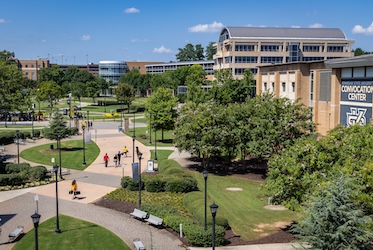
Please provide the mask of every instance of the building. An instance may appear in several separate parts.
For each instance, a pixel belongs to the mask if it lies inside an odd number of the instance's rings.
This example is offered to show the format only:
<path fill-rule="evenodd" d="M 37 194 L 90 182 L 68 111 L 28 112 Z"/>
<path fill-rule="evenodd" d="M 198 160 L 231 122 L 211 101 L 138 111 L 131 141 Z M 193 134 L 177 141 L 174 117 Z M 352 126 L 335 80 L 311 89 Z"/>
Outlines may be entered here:
<path fill-rule="evenodd" d="M 95 76 L 98 76 L 99 74 L 99 65 L 97 64 L 89 63 L 91 64 L 83 65 L 66 65 L 68 64 L 62 65 L 57 65 L 61 68 L 59 69 L 65 70 L 69 67 L 76 67 L 80 70 L 82 70 L 87 71 Z"/>
<path fill-rule="evenodd" d="M 274 64 L 281 64 L 291 62 L 303 62 L 325 60 L 329 59 L 351 57 L 353 56 L 352 47 L 353 41 L 347 39 L 344 33 L 340 29 L 334 28 L 281 28 L 259 27 L 224 27 L 220 34 L 218 43 L 215 44 L 217 52 L 214 56 L 215 63 L 214 70 L 229 69 L 232 71 L 235 78 L 241 78 L 245 69 L 249 69 L 256 75 L 259 66 Z"/>
<path fill-rule="evenodd" d="M 151 64 L 162 64 L 165 62 L 139 62 L 137 61 L 133 62 L 129 62 L 127 61 L 126 63 L 130 71 L 134 69 L 138 69 L 141 74 L 146 74 L 146 65 Z"/>
<path fill-rule="evenodd" d="M 123 61 L 100 61 L 99 64 L 99 77 L 103 78 L 104 79 L 108 82 L 112 82 L 114 85 L 118 84 L 120 77 L 125 74 L 128 70 L 128 68 L 125 62 Z"/>
<path fill-rule="evenodd" d="M 18 69 L 22 71 L 22 73 L 23 77 L 28 78 L 28 79 L 37 81 L 38 79 L 38 71 L 42 68 L 47 68 L 51 67 L 49 61 L 50 60 L 38 58 L 40 59 L 28 60 L 19 60 L 17 59 L 16 61 Z"/>
<path fill-rule="evenodd" d="M 367 124 L 372 120 L 373 92 L 373 55 L 366 55 L 357 57 L 334 59 L 312 62 L 300 62 L 272 65 L 260 66 L 260 73 L 258 73 L 256 86 L 257 90 L 257 94 L 268 92 L 272 93 L 277 97 L 285 97 L 294 100 L 298 99 L 304 105 L 312 108 L 313 114 L 313 120 L 317 125 L 317 130 L 320 134 L 324 135 L 339 124 L 345 126 L 349 126 L 355 124 Z"/>
<path fill-rule="evenodd" d="M 214 60 L 203 60 L 199 61 L 195 61 L 175 62 L 156 64 L 150 64 L 146 65 L 146 73 L 153 74 L 161 74 L 167 71 L 173 71 L 181 67 L 186 66 L 201 65 L 206 74 L 206 77 L 208 80 L 212 80 L 214 76 L 214 68 L 213 70 L 214 64 Z"/>

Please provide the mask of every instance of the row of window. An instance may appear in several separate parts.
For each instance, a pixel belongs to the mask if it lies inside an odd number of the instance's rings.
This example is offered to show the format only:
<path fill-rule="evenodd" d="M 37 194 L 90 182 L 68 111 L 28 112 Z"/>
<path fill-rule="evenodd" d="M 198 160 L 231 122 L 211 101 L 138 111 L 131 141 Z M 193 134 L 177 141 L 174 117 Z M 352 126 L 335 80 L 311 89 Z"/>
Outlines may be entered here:
<path fill-rule="evenodd" d="M 235 75 L 243 75 L 245 70 L 248 68 L 235 68 Z M 250 68 L 250 69 L 253 74 L 257 74 L 258 69 L 256 68 Z"/>
<path fill-rule="evenodd" d="M 324 46 L 322 45 L 304 45 L 302 51 L 305 52 L 324 52 Z M 261 50 L 259 51 L 270 52 L 278 52 L 282 51 L 282 45 L 261 45 Z M 235 45 L 235 51 L 256 51 L 255 46 L 256 45 Z M 327 52 L 342 52 L 347 51 L 343 45 L 339 46 L 327 46 Z M 289 48 L 293 45 L 290 45 L 286 46 L 286 51 L 292 50 Z"/>
<path fill-rule="evenodd" d="M 286 83 L 284 82 L 281 83 L 282 92 L 286 92 Z M 294 94 L 295 90 L 295 82 L 292 82 L 291 85 L 291 90 Z M 263 83 L 264 89 L 264 91 L 268 91 L 268 89 L 267 82 L 265 82 Z M 271 86 L 272 88 L 270 89 L 274 90 L 275 86 L 275 83 L 273 82 L 271 82 Z"/>

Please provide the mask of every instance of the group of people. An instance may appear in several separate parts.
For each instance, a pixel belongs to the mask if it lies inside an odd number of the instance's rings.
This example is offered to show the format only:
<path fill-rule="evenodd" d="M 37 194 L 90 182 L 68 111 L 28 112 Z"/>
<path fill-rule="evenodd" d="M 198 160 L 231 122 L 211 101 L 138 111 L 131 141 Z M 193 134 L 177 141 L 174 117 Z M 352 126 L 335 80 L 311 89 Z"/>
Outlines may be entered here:
<path fill-rule="evenodd" d="M 123 154 L 126 158 L 127 157 L 128 151 L 127 147 L 125 146 L 124 145 L 123 151 L 118 151 L 118 153 L 114 155 L 113 160 L 114 166 L 115 168 L 119 166 L 120 165 L 121 157 Z M 107 153 L 105 153 L 104 159 L 105 167 L 108 167 L 108 163 L 110 160 L 110 159 Z"/>

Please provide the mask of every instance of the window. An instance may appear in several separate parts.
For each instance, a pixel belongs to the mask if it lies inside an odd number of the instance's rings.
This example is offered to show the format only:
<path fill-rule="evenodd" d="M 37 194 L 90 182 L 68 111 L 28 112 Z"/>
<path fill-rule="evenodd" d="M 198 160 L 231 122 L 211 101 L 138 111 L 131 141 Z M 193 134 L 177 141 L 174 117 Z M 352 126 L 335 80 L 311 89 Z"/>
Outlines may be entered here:
<path fill-rule="evenodd" d="M 280 46 L 278 45 L 262 45 L 261 47 L 261 51 L 280 51 Z"/>
<path fill-rule="evenodd" d="M 261 63 L 273 63 L 271 64 L 277 63 L 281 63 L 283 62 L 283 58 L 281 57 L 261 57 Z"/>
<path fill-rule="evenodd" d="M 314 92 L 313 93 L 314 85 L 314 71 L 311 71 L 310 74 L 310 104 L 311 108 L 313 106 Z"/>
<path fill-rule="evenodd" d="M 275 85 L 275 83 L 273 82 L 271 83 L 272 87 L 273 92 L 274 91 Z"/>
<path fill-rule="evenodd" d="M 308 45 L 304 45 L 303 48 L 303 52 L 319 52 L 319 46 Z"/>
<path fill-rule="evenodd" d="M 292 91 L 294 94 L 295 90 L 295 82 L 292 82 Z"/>
<path fill-rule="evenodd" d="M 327 52 L 343 52 L 344 50 L 344 46 L 328 46 L 327 48 Z"/>
<path fill-rule="evenodd" d="M 286 92 L 286 83 L 284 82 L 282 82 L 282 91 L 285 92 Z"/>
<path fill-rule="evenodd" d="M 235 45 L 235 51 L 253 51 L 255 50 L 255 46 L 253 45 Z"/>
<path fill-rule="evenodd" d="M 257 57 L 243 56 L 236 56 L 235 59 L 235 63 L 257 63 L 258 59 Z"/>
<path fill-rule="evenodd" d="M 324 57 L 303 57 L 303 61 L 315 61 L 324 60 Z"/>
<path fill-rule="evenodd" d="M 264 82 L 264 91 L 267 91 L 267 82 Z"/>
<path fill-rule="evenodd" d="M 225 57 L 225 63 L 232 63 L 232 56 L 227 56 L 229 57 Z"/>

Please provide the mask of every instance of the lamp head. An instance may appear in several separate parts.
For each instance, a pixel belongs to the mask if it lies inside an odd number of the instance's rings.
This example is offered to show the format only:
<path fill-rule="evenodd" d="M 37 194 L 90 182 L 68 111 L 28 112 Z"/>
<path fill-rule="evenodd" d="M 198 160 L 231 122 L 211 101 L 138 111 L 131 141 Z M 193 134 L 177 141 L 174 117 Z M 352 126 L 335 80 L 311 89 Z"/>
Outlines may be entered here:
<path fill-rule="evenodd" d="M 32 216 L 31 214 L 32 221 L 33 219 L 34 226 L 35 228 L 38 227 L 41 215 L 35 212 Z"/>
<path fill-rule="evenodd" d="M 203 170 L 202 174 L 203 172 L 203 176 L 206 180 L 208 176 L 208 171 L 206 170 L 207 169 Z"/>
<path fill-rule="evenodd" d="M 212 212 L 212 217 L 216 218 L 215 217 L 217 212 L 218 206 L 218 204 L 217 206 L 214 202 L 211 206 L 210 204 L 211 214 Z"/>
<path fill-rule="evenodd" d="M 142 153 L 140 152 L 139 151 L 138 156 L 139 160 L 143 159 L 142 158 Z"/>

